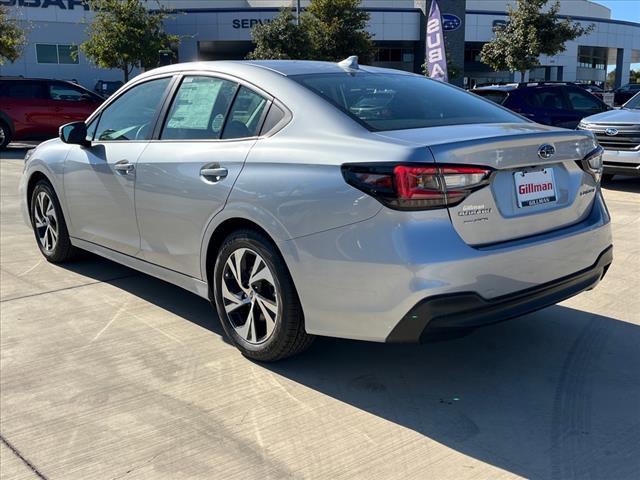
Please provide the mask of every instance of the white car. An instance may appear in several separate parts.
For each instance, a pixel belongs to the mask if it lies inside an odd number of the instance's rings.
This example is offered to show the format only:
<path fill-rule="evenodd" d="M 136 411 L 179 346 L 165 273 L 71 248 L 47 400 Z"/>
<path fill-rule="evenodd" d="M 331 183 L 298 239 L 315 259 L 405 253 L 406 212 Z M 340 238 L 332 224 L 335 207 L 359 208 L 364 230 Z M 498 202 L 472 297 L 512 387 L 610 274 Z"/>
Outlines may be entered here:
<path fill-rule="evenodd" d="M 579 125 L 577 129 L 593 131 L 599 143 L 604 149 L 603 161 L 604 171 L 604 180 L 610 180 L 615 174 L 634 176 L 640 176 L 640 93 L 638 93 L 619 109 L 604 112 L 584 118 Z"/>

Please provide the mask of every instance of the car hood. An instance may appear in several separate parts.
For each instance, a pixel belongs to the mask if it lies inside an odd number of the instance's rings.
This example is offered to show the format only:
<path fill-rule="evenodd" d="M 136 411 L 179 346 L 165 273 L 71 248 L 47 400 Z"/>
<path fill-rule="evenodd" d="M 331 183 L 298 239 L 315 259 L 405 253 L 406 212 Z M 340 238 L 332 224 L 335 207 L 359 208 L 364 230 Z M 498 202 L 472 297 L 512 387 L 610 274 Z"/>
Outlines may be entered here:
<path fill-rule="evenodd" d="M 640 124 L 640 110 L 628 109 L 621 109 L 623 108 L 604 112 L 587 117 L 582 120 L 582 123 L 596 123 L 619 124 Z"/>

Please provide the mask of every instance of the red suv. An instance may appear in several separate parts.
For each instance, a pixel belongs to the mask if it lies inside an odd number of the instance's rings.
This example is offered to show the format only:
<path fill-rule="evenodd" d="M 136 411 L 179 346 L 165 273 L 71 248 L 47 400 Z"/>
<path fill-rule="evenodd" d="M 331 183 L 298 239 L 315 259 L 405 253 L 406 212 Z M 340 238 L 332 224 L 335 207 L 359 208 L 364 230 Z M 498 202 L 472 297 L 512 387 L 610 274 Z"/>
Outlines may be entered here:
<path fill-rule="evenodd" d="M 74 83 L 60 80 L 12 78 L 0 78 L 0 149 L 4 148 L 10 141 L 19 140 L 38 140 L 57 136 L 59 126 L 70 122 L 85 120 L 105 99 Z"/>

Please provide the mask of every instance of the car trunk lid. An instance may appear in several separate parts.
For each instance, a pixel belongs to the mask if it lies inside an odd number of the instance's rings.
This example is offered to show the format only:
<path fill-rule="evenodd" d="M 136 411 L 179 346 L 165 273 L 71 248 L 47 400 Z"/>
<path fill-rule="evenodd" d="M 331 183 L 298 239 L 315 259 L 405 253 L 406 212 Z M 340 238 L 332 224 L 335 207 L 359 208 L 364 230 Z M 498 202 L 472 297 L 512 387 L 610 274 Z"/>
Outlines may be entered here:
<path fill-rule="evenodd" d="M 448 209 L 453 226 L 467 244 L 479 246 L 512 240 L 538 234 L 565 227 L 580 221 L 587 216 L 591 208 L 597 188 L 597 181 L 580 167 L 580 161 L 598 145 L 590 133 L 557 129 L 530 123 L 523 124 L 471 125 L 440 127 L 383 133 L 384 136 L 428 146 L 437 165 L 469 165 L 493 168 L 489 184 L 471 193 L 460 203 Z"/>

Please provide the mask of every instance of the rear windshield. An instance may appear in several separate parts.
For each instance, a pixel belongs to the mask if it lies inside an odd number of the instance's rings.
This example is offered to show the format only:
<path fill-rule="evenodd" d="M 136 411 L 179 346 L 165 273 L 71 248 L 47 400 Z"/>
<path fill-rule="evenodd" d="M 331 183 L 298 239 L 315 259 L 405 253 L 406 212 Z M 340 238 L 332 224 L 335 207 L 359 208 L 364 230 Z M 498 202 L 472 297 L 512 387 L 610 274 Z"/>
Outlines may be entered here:
<path fill-rule="evenodd" d="M 291 78 L 316 93 L 371 130 L 380 131 L 419 128 L 436 126 L 484 123 L 510 123 L 523 121 L 520 117 L 466 92 L 442 83 L 419 76 L 395 74 L 349 73 L 336 73 L 332 74 L 313 74 L 292 76 Z"/>
<path fill-rule="evenodd" d="M 503 105 L 508 95 L 505 91 L 488 90 L 475 90 L 472 92 L 486 99 L 498 104 Z"/>

